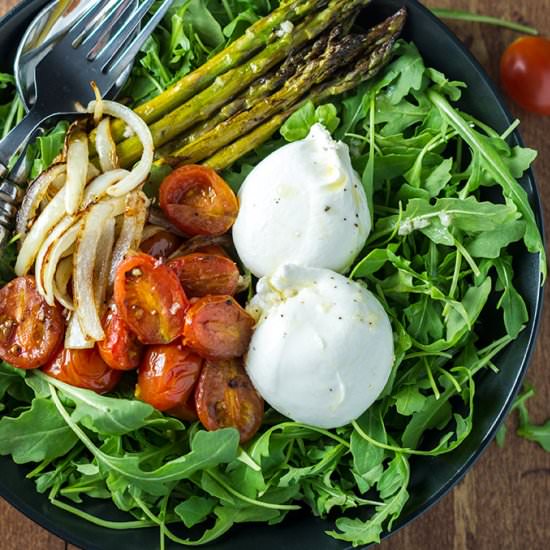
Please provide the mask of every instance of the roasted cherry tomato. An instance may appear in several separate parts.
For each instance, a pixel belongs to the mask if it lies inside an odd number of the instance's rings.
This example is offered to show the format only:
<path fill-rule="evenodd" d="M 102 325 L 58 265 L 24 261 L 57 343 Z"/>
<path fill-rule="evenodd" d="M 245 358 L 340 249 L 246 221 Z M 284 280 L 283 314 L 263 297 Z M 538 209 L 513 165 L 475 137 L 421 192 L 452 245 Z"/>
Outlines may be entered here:
<path fill-rule="evenodd" d="M 167 345 L 152 346 L 148 349 L 139 370 L 136 391 L 137 398 L 148 403 L 160 411 L 167 411 L 176 416 L 184 417 L 184 419 L 193 419 L 194 411 L 193 403 L 188 403 L 192 396 L 203 365 L 203 359 L 180 343 L 174 343 Z"/>
<path fill-rule="evenodd" d="M 201 422 L 207 430 L 212 431 L 226 427 L 233 427 L 239 430 L 241 443 L 248 441 L 253 437 L 261 425 L 264 409 L 264 402 L 254 388 L 239 359 L 226 361 L 207 362 L 202 371 L 196 391 L 195 398 L 198 416 Z"/>
<path fill-rule="evenodd" d="M 137 254 L 128 258 L 122 262 L 117 271 L 114 290 L 114 298 L 120 314 L 130 328 L 137 336 L 140 342 L 147 344 L 166 344 L 173 341 L 182 334 L 186 312 L 189 304 L 184 291 L 175 273 L 153 257 L 143 254 Z"/>
<path fill-rule="evenodd" d="M 167 266 L 175 272 L 188 297 L 203 297 L 209 295 L 234 295 L 238 287 L 240 274 L 237 265 L 231 260 L 223 256 L 199 253 L 194 253 L 169 260 Z"/>
<path fill-rule="evenodd" d="M 550 116 L 550 39 L 539 37 L 522 37 L 514 42 L 507 48 L 502 57 L 500 70 L 502 86 L 508 95 L 524 109 L 544 115 Z"/>
<path fill-rule="evenodd" d="M 65 326 L 60 306 L 49 306 L 36 289 L 34 277 L 27 276 L 15 279 L 0 290 L 0 357 L 7 362 L 22 369 L 32 369 L 40 367 L 47 363 L 59 348 L 63 339 Z"/>
<path fill-rule="evenodd" d="M 104 315 L 102 324 L 105 334 L 105 340 L 98 342 L 98 350 L 103 360 L 113 369 L 125 371 L 137 369 L 140 364 L 143 348 L 136 335 L 131 331 L 126 323 L 119 313 L 115 303 L 111 303 Z"/>
<path fill-rule="evenodd" d="M 198 354 L 208 359 L 229 359 L 242 356 L 247 350 L 252 334 L 253 327 L 255 323 L 252 317 L 230 296 L 207 296 L 196 301 L 189 310 L 186 318 L 184 332 L 184 344 L 195 350 Z"/>
<path fill-rule="evenodd" d="M 197 420 L 198 418 L 194 396 L 194 392 L 192 392 L 187 401 L 183 402 L 172 408 L 165 411 L 168 415 L 173 416 L 185 421 L 193 422 Z"/>
<path fill-rule="evenodd" d="M 178 249 L 181 244 L 181 238 L 168 231 L 163 230 L 156 233 L 141 243 L 140 247 L 141 251 L 156 258 L 167 258 L 173 254 Z"/>
<path fill-rule="evenodd" d="M 192 236 L 197 235 L 221 235 L 229 231 L 236 219 L 238 212 L 238 202 L 234 193 L 225 181 L 212 169 L 196 165 L 187 165 L 176 169 L 163 180 L 160 189 L 160 206 L 169 220 L 185 233 Z"/>
<path fill-rule="evenodd" d="M 96 347 L 91 349 L 77 350 L 61 349 L 55 358 L 42 370 L 48 375 L 74 386 L 91 390 L 101 394 L 109 392 L 113 390 L 120 380 L 122 373 L 109 367 L 102 359 Z"/>

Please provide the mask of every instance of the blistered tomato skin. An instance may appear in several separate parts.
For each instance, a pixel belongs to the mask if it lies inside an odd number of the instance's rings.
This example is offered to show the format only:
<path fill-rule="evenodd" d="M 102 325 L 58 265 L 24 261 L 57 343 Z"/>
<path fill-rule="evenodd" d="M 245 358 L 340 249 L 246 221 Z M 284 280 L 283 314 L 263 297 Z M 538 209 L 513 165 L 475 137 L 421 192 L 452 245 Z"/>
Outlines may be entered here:
<path fill-rule="evenodd" d="M 189 303 L 182 287 L 176 275 L 160 261 L 145 254 L 137 254 L 126 259 L 118 268 L 115 280 L 114 293 L 114 299 L 121 316 L 130 328 L 137 336 L 140 342 L 144 344 L 167 344 L 177 339 L 183 332 L 185 316 Z"/>
<path fill-rule="evenodd" d="M 502 56 L 500 70 L 502 86 L 507 94 L 525 110 L 543 115 L 550 116 L 550 39 L 539 37 L 522 37 L 511 44 Z"/>
<path fill-rule="evenodd" d="M 140 248 L 142 252 L 158 259 L 163 258 L 167 258 L 173 254 L 177 250 L 181 243 L 181 239 L 176 235 L 170 232 L 162 230 L 155 234 L 141 243 Z"/>
<path fill-rule="evenodd" d="M 198 383 L 195 395 L 196 406 L 199 419 L 205 428 L 210 431 L 228 427 L 236 428 L 240 434 L 240 442 L 245 443 L 253 437 L 261 426 L 264 410 L 264 402 L 254 388 L 240 360 L 210 361 L 205 364 Z"/>
<path fill-rule="evenodd" d="M 218 236 L 228 232 L 235 222 L 238 212 L 238 201 L 234 193 L 227 183 L 212 169 L 197 165 L 186 165 L 178 168 L 166 177 L 160 186 L 160 205 L 167 218 L 177 227 L 186 234 L 192 236 L 202 235 L 207 236 Z"/>
<path fill-rule="evenodd" d="M 103 360 L 112 368 L 116 370 L 126 371 L 133 370 L 138 368 L 143 354 L 143 347 L 135 335 L 130 329 L 118 311 L 116 304 L 111 303 L 104 315 L 102 322 L 105 334 L 105 339 L 98 343 L 98 350 Z"/>
<path fill-rule="evenodd" d="M 159 345 L 148 348 L 138 373 L 138 383 L 136 389 L 136 397 L 161 411 L 166 411 L 185 420 L 192 420 L 195 415 L 192 398 L 203 364 L 204 360 L 180 343 L 173 343 L 168 345 Z"/>
<path fill-rule="evenodd" d="M 178 277 L 188 297 L 203 297 L 209 295 L 228 295 L 232 296 L 237 292 L 240 275 L 237 265 L 228 258 L 217 254 L 193 253 L 170 260 L 167 265 Z"/>
<path fill-rule="evenodd" d="M 43 366 L 51 359 L 62 343 L 65 327 L 61 309 L 58 305 L 49 306 L 37 290 L 34 278 L 29 276 L 16 278 L 0 290 L 0 358 L 14 366 L 23 369 L 34 369 Z"/>
<path fill-rule="evenodd" d="M 183 338 L 184 344 L 203 357 L 209 359 L 230 359 L 242 356 L 248 349 L 255 321 L 231 296 L 209 296 L 198 299 L 193 303 L 186 316 Z"/>
<path fill-rule="evenodd" d="M 42 369 L 46 374 L 50 376 L 73 386 L 91 390 L 97 393 L 102 394 L 110 392 L 116 387 L 122 375 L 121 371 L 113 370 L 103 361 L 96 347 L 91 349 L 75 350 L 61 349 L 57 355 L 47 366 Z"/>

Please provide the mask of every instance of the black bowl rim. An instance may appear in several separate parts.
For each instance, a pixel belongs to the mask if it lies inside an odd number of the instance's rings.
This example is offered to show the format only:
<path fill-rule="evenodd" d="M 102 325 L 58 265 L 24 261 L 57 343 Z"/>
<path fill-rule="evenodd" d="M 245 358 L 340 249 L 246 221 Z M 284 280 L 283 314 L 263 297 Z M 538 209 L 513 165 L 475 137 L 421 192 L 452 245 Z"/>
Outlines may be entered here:
<path fill-rule="evenodd" d="M 532 320 L 528 343 L 523 358 L 521 365 L 518 369 L 514 385 L 510 388 L 506 402 L 474 454 L 460 468 L 422 507 L 405 517 L 400 519 L 396 527 L 391 531 L 383 535 L 383 540 L 390 537 L 408 525 L 417 518 L 427 512 L 459 483 L 487 449 L 488 445 L 494 438 L 499 427 L 508 415 L 514 400 L 520 389 L 533 356 L 538 335 L 540 331 L 541 317 L 544 299 L 544 289 L 542 285 L 538 289 L 535 311 Z M 478 74 L 479 78 L 485 82 L 495 96 L 509 123 L 514 119 L 507 105 L 501 92 L 482 66 L 455 33 L 427 8 L 417 0 L 411 0 L 431 20 L 432 24 L 448 37 L 469 59 Z M 23 499 L 19 495 L 8 493 L 0 482 L 0 496 L 31 520 L 69 543 L 74 543 L 75 539 L 70 531 L 59 525 L 51 522 L 45 513 L 38 513 Z M 533 199 L 533 206 L 539 229 L 544 237 L 544 223 L 541 199 L 533 169 L 529 168 L 525 175 L 531 182 L 534 190 Z M 32 4 L 36 0 L 23 0 L 0 19 L 0 29 L 10 22 L 18 13 Z M 525 146 L 520 134 L 516 129 L 514 135 L 520 145 Z"/>

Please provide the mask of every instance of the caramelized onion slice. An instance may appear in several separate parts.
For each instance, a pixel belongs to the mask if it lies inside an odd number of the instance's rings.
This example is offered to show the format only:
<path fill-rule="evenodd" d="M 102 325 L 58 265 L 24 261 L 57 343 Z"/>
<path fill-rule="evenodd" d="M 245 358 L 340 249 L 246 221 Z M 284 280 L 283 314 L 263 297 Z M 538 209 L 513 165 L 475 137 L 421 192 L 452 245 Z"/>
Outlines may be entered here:
<path fill-rule="evenodd" d="M 143 232 L 147 217 L 149 201 L 143 192 L 134 192 L 127 197 L 125 214 L 120 233 L 113 251 L 112 260 L 109 278 L 109 284 L 113 285 L 117 268 L 124 259 L 130 250 L 137 250 L 141 242 Z"/>
<path fill-rule="evenodd" d="M 64 178 L 66 171 L 66 164 L 62 163 L 53 165 L 47 170 L 41 174 L 31 183 L 26 192 L 17 215 L 16 230 L 22 240 L 29 229 L 32 222 L 36 216 L 41 203 L 47 196 L 51 186 L 59 179 Z"/>
<path fill-rule="evenodd" d="M 54 281 L 54 294 L 55 298 L 62 306 L 71 311 L 74 310 L 74 305 L 68 291 L 69 285 L 73 272 L 73 261 L 72 257 L 66 257 L 59 262 L 56 271 Z"/>
<path fill-rule="evenodd" d="M 113 187 L 109 189 L 108 193 L 114 197 L 119 197 L 123 196 L 139 187 L 147 178 L 151 170 L 154 153 L 154 146 L 151 133 L 146 123 L 133 111 L 127 107 L 115 102 L 109 101 L 103 101 L 103 110 L 104 114 L 118 118 L 124 121 L 135 133 L 142 144 L 143 150 L 141 159 L 135 165 L 129 175 Z M 94 113 L 96 106 L 96 101 L 92 101 L 88 106 L 88 113 Z"/>
<path fill-rule="evenodd" d="M 109 221 L 114 218 L 119 207 L 115 202 L 121 202 L 121 200 L 115 201 L 111 200 L 101 202 L 93 206 L 84 218 L 75 253 L 73 257 L 73 297 L 75 309 L 82 331 L 88 340 L 98 341 L 104 339 L 104 334 L 98 309 L 93 284 L 94 271 L 99 244 L 103 229 Z"/>
<path fill-rule="evenodd" d="M 110 123 L 110 118 L 107 117 L 102 119 L 97 128 L 95 145 L 101 169 L 104 172 L 108 172 L 117 168 L 118 168 L 118 158 L 116 149 L 116 145 L 112 137 Z"/>
<path fill-rule="evenodd" d="M 65 216 L 65 187 L 63 187 L 48 204 L 41 213 L 34 223 L 24 239 L 16 261 L 15 272 L 18 276 L 26 275 L 31 268 L 43 242 L 50 232 L 59 222 Z"/>
<path fill-rule="evenodd" d="M 66 212 L 70 215 L 75 214 L 80 208 L 83 192 L 87 182 L 89 158 L 88 145 L 88 137 L 86 133 L 78 128 L 75 128 L 68 137 L 67 162 L 67 179 L 65 187 L 66 191 L 65 198 L 65 204 Z"/>

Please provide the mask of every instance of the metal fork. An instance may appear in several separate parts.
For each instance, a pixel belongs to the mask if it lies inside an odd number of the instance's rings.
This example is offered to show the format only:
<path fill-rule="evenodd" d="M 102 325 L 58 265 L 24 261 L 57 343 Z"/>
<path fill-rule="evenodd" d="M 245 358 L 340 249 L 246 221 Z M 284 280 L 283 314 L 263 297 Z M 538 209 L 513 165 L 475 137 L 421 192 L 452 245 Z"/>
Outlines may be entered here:
<path fill-rule="evenodd" d="M 23 153 L 27 145 L 47 119 L 73 118 L 78 112 L 79 105 L 85 105 L 95 97 L 90 84 L 95 82 L 103 96 L 107 94 L 120 75 L 136 55 L 146 40 L 165 14 L 173 0 L 164 0 L 155 13 L 137 35 L 133 35 L 155 0 L 144 0 L 134 12 L 132 0 L 100 0 L 91 6 L 36 68 L 36 103 L 24 119 L 0 143 L 0 178 L 8 178 L 0 182 L 0 248 L 4 246 L 9 237 L 22 192 L 20 187 L 26 180 L 26 171 L 21 160 L 8 176 L 8 163 L 14 155 Z"/>

